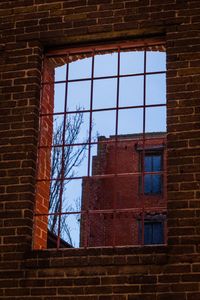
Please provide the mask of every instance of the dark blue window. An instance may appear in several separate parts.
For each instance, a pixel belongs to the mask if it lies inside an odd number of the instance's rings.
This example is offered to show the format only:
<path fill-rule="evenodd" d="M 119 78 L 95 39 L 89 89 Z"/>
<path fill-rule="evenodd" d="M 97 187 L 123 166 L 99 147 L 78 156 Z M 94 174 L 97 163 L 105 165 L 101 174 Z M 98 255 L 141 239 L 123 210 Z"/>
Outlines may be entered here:
<path fill-rule="evenodd" d="M 160 174 L 145 174 L 144 177 L 144 193 L 147 194 L 158 194 L 162 192 L 162 175 Z M 161 172 L 162 170 L 162 155 L 160 154 L 149 154 L 144 156 L 144 172 Z"/>
<path fill-rule="evenodd" d="M 164 226 L 163 222 L 155 221 L 145 221 L 144 224 L 144 244 L 148 245 L 149 244 L 163 244 L 164 242 Z"/>

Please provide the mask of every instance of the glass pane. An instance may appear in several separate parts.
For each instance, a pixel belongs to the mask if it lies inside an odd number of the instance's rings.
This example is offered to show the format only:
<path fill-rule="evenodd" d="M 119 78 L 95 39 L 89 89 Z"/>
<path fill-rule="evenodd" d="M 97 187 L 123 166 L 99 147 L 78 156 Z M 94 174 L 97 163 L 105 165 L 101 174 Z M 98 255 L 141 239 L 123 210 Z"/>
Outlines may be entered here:
<path fill-rule="evenodd" d="M 161 175 L 155 175 L 157 174 L 153 175 L 152 176 L 152 193 L 157 193 L 155 194 L 161 193 Z"/>
<path fill-rule="evenodd" d="M 49 215 L 48 218 L 48 223 L 47 240 L 47 248 L 57 248 L 58 242 L 58 234 L 59 220 L 59 216 L 57 215 Z"/>
<path fill-rule="evenodd" d="M 80 82 L 69 82 L 68 85 L 68 90 L 67 105 L 67 109 L 68 111 L 72 111 L 89 110 L 90 106 L 90 101 L 91 85 L 91 81 L 82 81 Z"/>
<path fill-rule="evenodd" d="M 62 248 L 78 248 L 80 245 L 80 231 L 81 215 L 79 214 L 64 214 L 61 216 L 61 220 L 60 237 L 61 235 L 60 246 Z"/>
<path fill-rule="evenodd" d="M 65 81 L 66 79 L 66 67 L 67 65 L 65 64 L 59 67 L 55 68 L 55 79 L 56 83 L 58 81 Z"/>
<path fill-rule="evenodd" d="M 64 105 L 65 107 L 65 96 L 66 84 L 64 83 L 58 83 L 60 84 L 55 84 L 54 87 L 54 113 L 60 112 L 64 112 L 65 108 Z"/>
<path fill-rule="evenodd" d="M 120 74 L 132 74 L 143 73 L 144 71 L 144 51 L 135 51 L 131 52 L 121 52 L 120 57 Z"/>
<path fill-rule="evenodd" d="M 124 110 L 119 110 L 118 130 L 118 133 L 123 135 L 130 134 L 141 133 L 143 130 L 143 109 L 122 109 Z M 133 135 L 132 138 L 134 138 Z"/>
<path fill-rule="evenodd" d="M 145 156 L 144 161 L 144 171 L 149 172 L 153 171 L 152 170 L 152 156 Z"/>
<path fill-rule="evenodd" d="M 120 82 L 119 105 L 124 107 L 127 106 L 136 106 L 143 105 L 143 76 L 136 76 L 132 77 L 120 78 Z"/>
<path fill-rule="evenodd" d="M 146 108 L 146 118 L 145 131 L 148 132 L 166 132 L 166 107 L 156 107 L 152 108 L 152 107 L 150 108 Z"/>
<path fill-rule="evenodd" d="M 60 202 L 61 196 L 62 184 L 61 180 L 52 180 L 50 183 L 50 187 L 49 204 L 49 212 L 52 213 L 58 213 L 60 209 Z M 55 216 L 51 217 L 54 219 Z"/>
<path fill-rule="evenodd" d="M 66 116 L 67 120 L 66 124 L 65 143 L 66 144 L 86 143 L 88 141 L 89 133 L 89 113 L 88 113 L 80 112 L 82 113 L 69 114 Z"/>
<path fill-rule="evenodd" d="M 144 225 L 144 243 L 145 245 L 152 244 L 153 242 L 153 233 L 152 224 L 149 222 L 145 222 Z"/>
<path fill-rule="evenodd" d="M 110 76 L 117 75 L 117 60 L 118 54 L 116 53 L 111 53 L 107 54 L 95 55 L 94 74 L 95 78 L 96 77 Z"/>
<path fill-rule="evenodd" d="M 144 224 L 144 244 L 146 245 L 159 244 L 163 244 L 164 242 L 164 225 L 162 222 L 154 221 L 145 221 Z M 139 229 L 140 241 L 142 238 L 142 222 L 139 222 Z"/>
<path fill-rule="evenodd" d="M 148 174 L 144 175 L 144 193 L 147 194 L 151 193 L 152 191 L 152 176 L 151 174 Z"/>
<path fill-rule="evenodd" d="M 51 174 L 50 178 L 53 179 L 57 178 L 61 178 L 62 168 L 62 161 L 63 149 L 64 148 L 60 147 L 55 146 L 57 147 L 52 147 L 51 152 Z M 54 182 L 50 183 L 53 185 L 54 185 Z"/>
<path fill-rule="evenodd" d="M 146 71 L 149 72 L 165 71 L 166 69 L 166 54 L 165 52 L 153 51 L 147 51 L 147 62 Z"/>
<path fill-rule="evenodd" d="M 72 178 L 75 177 L 86 176 L 87 174 L 87 147 L 84 143 L 83 145 L 77 146 L 72 145 L 72 146 L 63 147 L 63 154 L 62 152 L 64 164 L 63 165 L 64 170 L 64 174 L 63 174 L 65 178 L 68 177 Z"/>
<path fill-rule="evenodd" d="M 93 141 L 97 140 L 98 135 L 99 136 L 103 136 L 108 137 L 115 134 L 115 125 L 116 115 L 116 111 L 103 111 L 99 112 L 93 112 L 92 115 L 92 137 Z"/>
<path fill-rule="evenodd" d="M 63 188 L 62 207 L 62 212 L 80 212 L 82 207 L 81 203 L 82 201 L 82 179 L 72 179 L 70 180 L 65 180 L 64 183 Z"/>
<path fill-rule="evenodd" d="M 166 78 L 165 74 L 161 74 L 157 75 L 147 75 L 146 80 L 146 103 L 147 105 L 156 104 L 165 104 L 166 102 Z"/>
<path fill-rule="evenodd" d="M 53 118 L 53 139 L 52 144 L 55 145 L 62 145 L 63 141 L 63 133 L 64 119 L 64 115 L 54 115 Z"/>
<path fill-rule="evenodd" d="M 93 97 L 93 109 L 110 108 L 115 107 L 116 105 L 117 83 L 117 79 L 105 79 L 103 80 L 94 80 Z"/>
<path fill-rule="evenodd" d="M 164 242 L 164 236 L 163 223 L 161 222 L 154 222 L 153 224 L 152 222 L 153 229 L 152 240 L 152 244 L 163 244 Z"/>
<path fill-rule="evenodd" d="M 157 155 L 153 156 L 153 171 L 157 172 L 155 171 L 161 171 L 161 155 Z"/>
<path fill-rule="evenodd" d="M 77 56 L 77 60 L 70 63 L 69 66 L 69 78 L 67 79 L 71 80 L 76 79 L 87 78 L 91 77 L 92 65 L 92 58 L 86 58 L 78 59 L 78 54 Z"/>
<path fill-rule="evenodd" d="M 57 246 L 58 231 L 59 223 L 59 216 L 58 214 L 53 214 L 48 216 L 48 235 L 51 240 L 51 248 L 56 248 Z M 52 212 L 54 213 L 55 211 L 54 209 L 50 209 L 52 210 L 48 212 Z"/>

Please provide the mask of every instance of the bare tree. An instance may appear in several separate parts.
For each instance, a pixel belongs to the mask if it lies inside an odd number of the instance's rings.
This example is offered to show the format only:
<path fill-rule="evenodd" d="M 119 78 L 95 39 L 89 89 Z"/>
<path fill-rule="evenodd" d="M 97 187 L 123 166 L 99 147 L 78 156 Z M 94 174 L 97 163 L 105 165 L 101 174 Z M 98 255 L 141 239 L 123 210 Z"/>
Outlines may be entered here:
<path fill-rule="evenodd" d="M 77 112 L 76 114 L 72 116 L 68 115 L 68 118 L 64 129 L 64 122 L 58 123 L 55 127 L 53 137 L 53 141 L 54 147 L 52 148 L 51 159 L 51 174 L 50 191 L 49 212 L 54 214 L 49 216 L 49 230 L 53 233 L 57 235 L 58 231 L 58 224 L 60 221 L 60 230 L 67 241 L 73 246 L 73 243 L 70 226 L 66 219 L 67 219 L 68 215 L 64 215 L 59 222 L 59 216 L 58 214 L 60 210 L 61 200 L 61 192 L 64 193 L 67 188 L 67 184 L 72 178 L 76 176 L 75 168 L 80 166 L 85 156 L 86 145 L 87 139 L 85 143 L 78 147 L 74 147 L 73 144 L 77 143 L 78 141 L 83 123 L 83 113 L 78 113 L 81 109 L 77 107 Z M 78 208 L 80 210 L 81 202 L 80 198 L 71 200 L 66 198 L 63 204 L 62 211 L 70 212 Z M 54 145 L 63 145 L 62 144 L 68 145 L 69 146 L 60 147 Z M 63 130 L 65 132 L 64 143 L 63 140 Z M 63 178 L 71 178 L 67 180 L 63 182 Z M 72 206 L 72 202 L 74 203 Z"/>

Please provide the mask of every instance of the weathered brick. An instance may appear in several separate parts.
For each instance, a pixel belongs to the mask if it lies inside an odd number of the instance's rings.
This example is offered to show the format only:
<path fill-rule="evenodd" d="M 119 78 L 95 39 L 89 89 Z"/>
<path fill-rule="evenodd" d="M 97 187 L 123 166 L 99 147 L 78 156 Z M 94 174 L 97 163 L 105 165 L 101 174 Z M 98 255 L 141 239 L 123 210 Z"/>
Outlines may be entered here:
<path fill-rule="evenodd" d="M 52 0 L 2 0 L 0 4 L 1 31 L 0 62 L 1 107 L 0 130 L 1 143 L 0 154 L 0 185 L 0 234 L 1 271 L 0 276 L 0 296 L 2 300 L 20 299 L 37 300 L 41 299 L 70 300 L 171 300 L 175 299 L 188 300 L 196 300 L 200 298 L 199 279 L 200 264 L 199 255 L 200 232 L 199 175 L 200 156 L 199 147 L 199 118 L 200 110 L 199 101 L 200 61 L 199 24 L 200 4 L 198 0 L 183 1 L 167 0 L 163 2 L 159 0 L 124 1 L 120 0 L 72 0 L 68 1 Z M 77 46 L 120 40 L 140 39 L 144 40 L 148 37 L 164 36 L 166 41 L 167 61 L 168 136 L 168 174 L 167 178 L 168 218 L 168 245 L 162 249 L 158 247 L 124 247 L 112 249 L 78 249 L 38 251 L 31 251 L 32 243 L 33 217 L 38 131 L 38 121 L 42 60 L 43 53 L 50 47 Z"/>

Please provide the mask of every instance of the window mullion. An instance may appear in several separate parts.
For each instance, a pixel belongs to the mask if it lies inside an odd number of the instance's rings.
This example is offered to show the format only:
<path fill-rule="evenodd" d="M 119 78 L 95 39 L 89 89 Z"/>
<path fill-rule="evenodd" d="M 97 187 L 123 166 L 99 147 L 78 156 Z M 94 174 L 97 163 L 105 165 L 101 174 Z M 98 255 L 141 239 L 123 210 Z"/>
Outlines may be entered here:
<path fill-rule="evenodd" d="M 142 153 L 142 202 L 142 208 L 141 206 L 142 212 L 142 246 L 144 243 L 144 227 L 145 209 L 145 205 L 144 200 L 145 190 L 144 192 L 145 187 L 144 182 L 145 184 L 145 148 L 146 140 L 145 142 L 146 136 L 146 107 L 145 109 L 146 103 L 146 50 L 145 48 L 144 55 L 144 73 L 143 92 L 143 125 L 142 142 L 143 146 Z"/>

